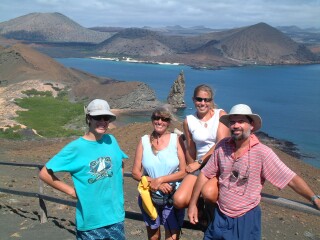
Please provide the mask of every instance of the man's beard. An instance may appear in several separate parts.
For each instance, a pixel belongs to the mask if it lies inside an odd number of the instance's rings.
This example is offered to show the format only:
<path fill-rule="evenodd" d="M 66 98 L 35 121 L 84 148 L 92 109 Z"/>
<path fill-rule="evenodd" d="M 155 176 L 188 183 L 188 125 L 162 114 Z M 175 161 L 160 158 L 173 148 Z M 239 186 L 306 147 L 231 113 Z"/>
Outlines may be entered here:
<path fill-rule="evenodd" d="M 247 139 L 250 135 L 251 134 L 251 130 L 249 128 L 245 133 L 242 129 L 241 131 L 243 132 L 239 135 L 235 135 L 234 132 L 233 134 L 234 130 L 231 131 L 231 137 L 232 137 L 234 141 L 239 141 Z M 237 130 L 238 132 L 238 129 Z"/>

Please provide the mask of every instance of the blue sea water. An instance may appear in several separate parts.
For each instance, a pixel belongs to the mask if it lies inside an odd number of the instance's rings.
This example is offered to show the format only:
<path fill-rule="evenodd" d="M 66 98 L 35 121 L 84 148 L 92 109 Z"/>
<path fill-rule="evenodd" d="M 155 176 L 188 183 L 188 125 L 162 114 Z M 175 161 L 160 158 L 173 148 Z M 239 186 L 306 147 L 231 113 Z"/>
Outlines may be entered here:
<path fill-rule="evenodd" d="M 193 89 L 200 84 L 207 84 L 215 89 L 215 102 L 222 108 L 228 112 L 233 105 L 240 103 L 248 104 L 252 109 L 262 117 L 263 123 L 262 131 L 278 139 L 290 141 L 297 145 L 305 162 L 320 168 L 320 89 L 320 65 L 270 66 L 253 66 L 234 68 L 225 68 L 221 70 L 197 70 L 187 66 L 164 65 L 121 62 L 79 58 L 55 59 L 67 67 L 74 67 L 101 76 L 128 81 L 141 81 L 146 83 L 155 90 L 158 99 L 165 101 L 172 85 L 182 69 L 184 71 L 186 82 L 186 90 L 185 101 L 188 107 L 179 113 L 181 118 L 195 111 L 192 100 Z"/>

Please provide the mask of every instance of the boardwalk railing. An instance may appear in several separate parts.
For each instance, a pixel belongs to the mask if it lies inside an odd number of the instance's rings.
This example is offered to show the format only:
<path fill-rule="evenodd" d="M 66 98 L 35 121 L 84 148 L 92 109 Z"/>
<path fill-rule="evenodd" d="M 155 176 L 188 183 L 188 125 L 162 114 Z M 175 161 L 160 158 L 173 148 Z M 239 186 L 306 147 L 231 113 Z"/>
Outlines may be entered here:
<path fill-rule="evenodd" d="M 47 195 L 44 194 L 44 185 L 43 181 L 39 179 L 39 191 L 35 192 L 16 190 L 5 188 L 0 187 L 0 192 L 17 195 L 29 197 L 34 197 L 39 199 L 39 204 L 40 222 L 43 223 L 47 222 L 47 211 L 45 203 L 45 200 L 74 207 L 76 206 L 76 201 L 67 200 Z M 307 213 L 315 215 L 320 216 L 320 211 L 314 208 L 313 205 L 295 201 L 263 193 L 262 194 L 262 201 L 271 204 Z M 0 162 L 0 165 L 16 166 L 21 167 L 30 167 L 38 169 L 40 171 L 43 165 L 39 164 L 19 163 L 11 162 Z M 139 220 L 142 220 L 142 215 L 139 213 L 126 211 L 125 213 L 127 218 Z M 184 227 L 187 228 L 197 229 L 197 227 L 191 224 L 187 221 L 184 222 Z M 131 173 L 125 172 L 123 177 L 132 177 Z"/>

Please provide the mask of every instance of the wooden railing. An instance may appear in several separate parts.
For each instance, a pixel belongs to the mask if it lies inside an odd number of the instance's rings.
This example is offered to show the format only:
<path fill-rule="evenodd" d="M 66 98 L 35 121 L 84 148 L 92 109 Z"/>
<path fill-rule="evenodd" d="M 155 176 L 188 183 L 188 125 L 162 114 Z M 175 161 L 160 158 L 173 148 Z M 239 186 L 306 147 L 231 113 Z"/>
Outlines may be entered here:
<path fill-rule="evenodd" d="M 0 187 L 0 192 L 17 195 L 29 197 L 34 197 L 39 199 L 39 204 L 40 222 L 43 223 L 47 222 L 47 210 L 45 200 L 74 207 L 76 206 L 76 202 L 55 197 L 44 194 L 44 185 L 43 181 L 39 178 L 39 191 L 35 192 L 16 190 L 5 188 Z M 271 204 L 307 213 L 315 215 L 320 216 L 320 211 L 314 208 L 313 205 L 295 201 L 263 193 L 262 194 L 262 201 Z M 21 167 L 30 167 L 38 169 L 40 171 L 43 165 L 39 164 L 19 163 L 11 162 L 0 162 L 0 165 L 16 166 Z M 142 216 L 141 213 L 132 212 L 126 211 L 125 214 L 126 218 L 138 220 L 142 220 Z M 199 229 L 199 227 L 191 224 L 187 221 L 185 221 L 183 227 L 191 229 Z M 132 177 L 131 173 L 125 172 L 123 177 Z"/>

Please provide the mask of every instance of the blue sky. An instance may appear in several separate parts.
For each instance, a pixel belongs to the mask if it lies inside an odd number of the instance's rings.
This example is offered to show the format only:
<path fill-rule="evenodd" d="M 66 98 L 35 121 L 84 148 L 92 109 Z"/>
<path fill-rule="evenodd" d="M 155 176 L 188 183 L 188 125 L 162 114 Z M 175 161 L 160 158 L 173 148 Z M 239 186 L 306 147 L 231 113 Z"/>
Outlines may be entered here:
<path fill-rule="evenodd" d="M 246 26 L 255 24 L 260 22 L 264 22 L 272 26 L 288 26 L 295 25 L 302 28 L 313 27 L 320 28 L 320 0 L 248 0 L 244 1 L 238 0 L 0 0 L 0 22 L 6 21 L 29 13 L 36 12 L 48 13 L 49 12 L 60 12 L 84 27 L 105 26 L 134 27 L 141 27 L 145 26 L 158 27 L 178 25 L 185 27 L 198 26 L 200 25 L 213 28 L 229 28 Z"/>

